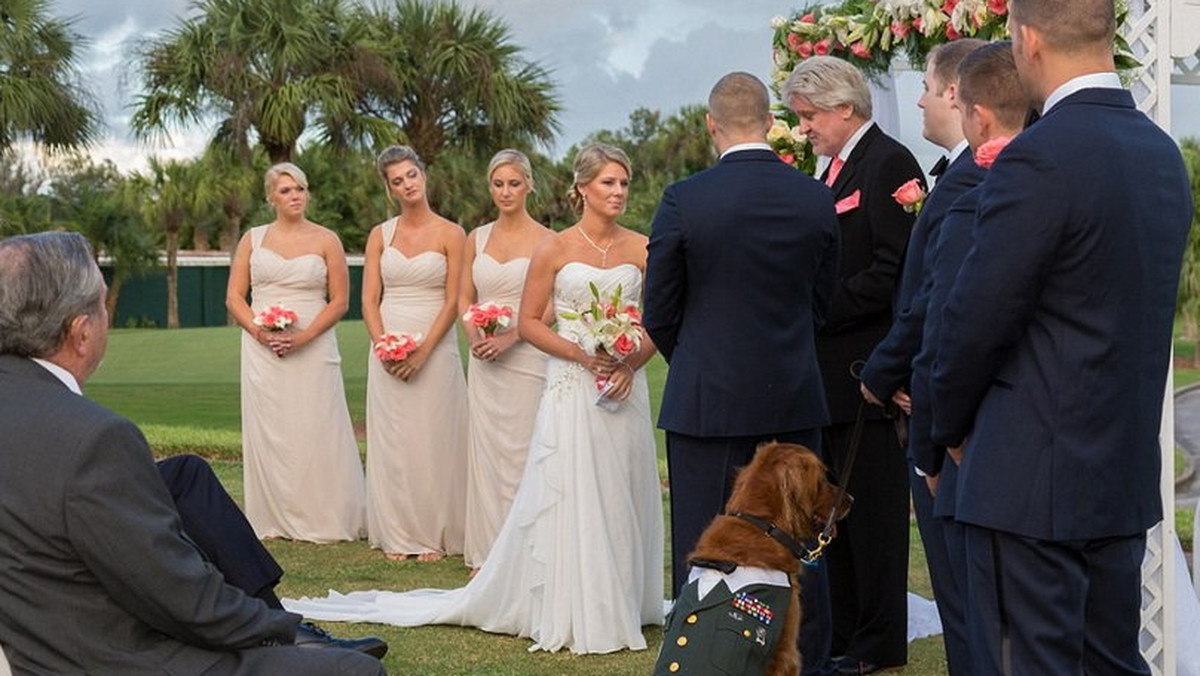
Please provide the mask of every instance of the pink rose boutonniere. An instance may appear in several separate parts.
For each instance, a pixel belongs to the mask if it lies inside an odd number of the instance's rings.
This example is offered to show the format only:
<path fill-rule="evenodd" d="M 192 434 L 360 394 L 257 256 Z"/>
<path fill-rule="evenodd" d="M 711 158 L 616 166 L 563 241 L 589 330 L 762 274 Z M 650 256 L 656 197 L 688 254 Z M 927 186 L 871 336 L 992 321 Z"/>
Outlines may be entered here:
<path fill-rule="evenodd" d="M 896 202 L 901 205 L 906 212 L 911 213 L 918 213 L 922 207 L 927 194 L 919 179 L 914 178 L 901 185 L 892 195 Z"/>
<path fill-rule="evenodd" d="M 996 137 L 980 145 L 975 151 L 975 161 L 977 165 L 985 169 L 989 169 L 1003 149 L 1013 139 L 1010 137 Z"/>
<path fill-rule="evenodd" d="M 252 323 L 266 331 L 273 332 L 279 332 L 287 330 L 298 321 L 298 317 L 295 312 L 279 306 L 272 306 L 254 316 Z"/>

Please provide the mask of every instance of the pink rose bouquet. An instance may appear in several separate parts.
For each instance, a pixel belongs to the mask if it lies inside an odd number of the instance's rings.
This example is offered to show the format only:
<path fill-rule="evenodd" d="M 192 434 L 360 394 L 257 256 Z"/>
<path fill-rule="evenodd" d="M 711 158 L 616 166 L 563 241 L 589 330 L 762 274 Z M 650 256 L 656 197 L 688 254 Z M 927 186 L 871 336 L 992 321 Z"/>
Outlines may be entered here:
<path fill-rule="evenodd" d="M 373 351 L 380 360 L 386 362 L 403 361 L 417 348 L 423 336 L 419 333 L 412 335 L 405 333 L 398 333 L 387 332 L 373 343 Z"/>
<path fill-rule="evenodd" d="M 509 306 L 489 301 L 485 302 L 472 304 L 462 318 L 466 322 L 480 329 L 488 337 L 492 337 L 500 328 L 506 328 L 511 324 L 513 309 Z"/>
<path fill-rule="evenodd" d="M 989 140 L 980 145 L 975 151 L 975 161 L 977 165 L 985 169 L 989 169 L 992 165 L 1000 153 L 1012 139 L 1011 137 L 997 137 Z"/>
<path fill-rule="evenodd" d="M 927 195 L 919 179 L 914 178 L 901 185 L 892 195 L 896 202 L 901 205 L 906 212 L 911 213 L 915 213 L 919 212 Z"/>
<path fill-rule="evenodd" d="M 265 310 L 257 314 L 252 321 L 254 325 L 270 332 L 279 332 L 287 330 L 298 321 L 298 317 L 295 312 L 279 306 L 270 306 Z"/>

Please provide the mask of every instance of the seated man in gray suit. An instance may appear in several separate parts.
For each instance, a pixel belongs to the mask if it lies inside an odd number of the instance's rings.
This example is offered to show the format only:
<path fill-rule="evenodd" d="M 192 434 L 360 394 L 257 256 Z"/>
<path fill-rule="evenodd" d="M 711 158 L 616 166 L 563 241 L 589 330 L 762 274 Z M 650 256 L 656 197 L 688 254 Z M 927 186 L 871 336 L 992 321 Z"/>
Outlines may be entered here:
<path fill-rule="evenodd" d="M 276 609 L 230 585 L 184 533 L 180 517 L 139 431 L 132 423 L 79 396 L 79 388 L 104 357 L 107 335 L 104 282 L 84 238 L 74 233 L 40 233 L 0 241 L 0 506 L 0 636 L 14 673 L 165 674 L 384 674 L 378 659 L 344 649 L 309 650 L 293 645 L 300 616 Z"/>

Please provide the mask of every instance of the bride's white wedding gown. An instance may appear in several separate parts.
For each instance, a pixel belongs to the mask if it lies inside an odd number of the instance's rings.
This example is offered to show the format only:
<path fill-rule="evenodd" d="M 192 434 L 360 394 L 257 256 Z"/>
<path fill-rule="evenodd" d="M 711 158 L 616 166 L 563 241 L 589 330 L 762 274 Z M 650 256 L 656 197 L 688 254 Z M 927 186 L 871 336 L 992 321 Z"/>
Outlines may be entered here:
<path fill-rule="evenodd" d="M 663 622 L 663 516 L 647 385 L 644 374 L 638 371 L 630 397 L 613 413 L 597 407 L 594 376 L 577 364 L 551 358 L 547 368 L 546 385 L 535 423 L 527 463 L 514 503 L 484 566 L 466 587 L 450 590 L 334 592 L 322 599 L 284 600 L 285 608 L 315 620 L 376 622 L 404 626 L 439 624 L 474 626 L 486 631 L 532 638 L 534 650 L 598 653 L 647 647 L 640 627 Z M 625 302 L 639 302 L 643 275 L 637 267 L 627 263 L 607 270 L 572 261 L 558 272 L 553 293 L 556 312 L 585 309 L 593 299 L 588 283 L 595 283 L 602 295 L 610 295 L 619 285 Z M 558 333 L 571 338 L 574 322 L 558 319 Z"/>

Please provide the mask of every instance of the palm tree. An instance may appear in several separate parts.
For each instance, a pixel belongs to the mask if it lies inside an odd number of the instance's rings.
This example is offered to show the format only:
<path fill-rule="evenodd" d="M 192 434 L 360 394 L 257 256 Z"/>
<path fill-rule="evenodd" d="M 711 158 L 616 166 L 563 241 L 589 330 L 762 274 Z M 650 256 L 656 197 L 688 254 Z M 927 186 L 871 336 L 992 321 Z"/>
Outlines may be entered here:
<path fill-rule="evenodd" d="M 523 146 L 550 141 L 558 130 L 556 115 L 561 108 L 548 72 L 538 64 L 523 59 L 505 24 L 484 10 L 465 10 L 455 2 L 424 2 L 420 0 L 397 0 L 394 5 L 362 10 L 373 36 L 374 49 L 386 59 L 401 81 L 395 90 L 380 89 L 381 95 L 371 103 L 399 122 L 410 145 L 431 165 L 447 146 L 468 147 L 487 153 L 504 146 Z"/>
<path fill-rule="evenodd" d="M 185 219 L 195 214 L 196 198 L 195 185 L 196 179 L 196 163 L 173 160 L 164 161 L 156 157 L 150 157 L 146 173 L 133 173 L 128 182 L 132 189 L 129 195 L 139 205 L 144 221 L 152 227 L 161 226 L 164 237 L 167 268 L 167 328 L 179 328 L 178 295 L 178 253 L 180 246 L 180 235 Z"/>
<path fill-rule="evenodd" d="M 215 140 L 235 150 L 248 162 L 253 133 L 273 163 L 290 159 L 300 136 L 313 126 L 323 142 L 343 143 L 395 137 L 395 125 L 379 117 L 361 112 L 366 94 L 376 89 L 395 90 L 398 81 L 382 59 L 364 45 L 366 29 L 343 0 L 201 0 L 192 6 L 198 13 L 139 50 L 145 91 L 139 99 L 130 125 L 143 138 L 167 131 L 170 126 L 196 124 L 214 117 L 220 122 Z"/>
<path fill-rule="evenodd" d="M 98 118 L 89 95 L 78 83 L 75 61 L 82 38 L 71 30 L 71 22 L 49 17 L 47 0 L 0 0 L 0 151 L 10 147 L 18 139 L 27 138 L 52 150 L 84 146 L 93 139 L 97 130 Z"/>

